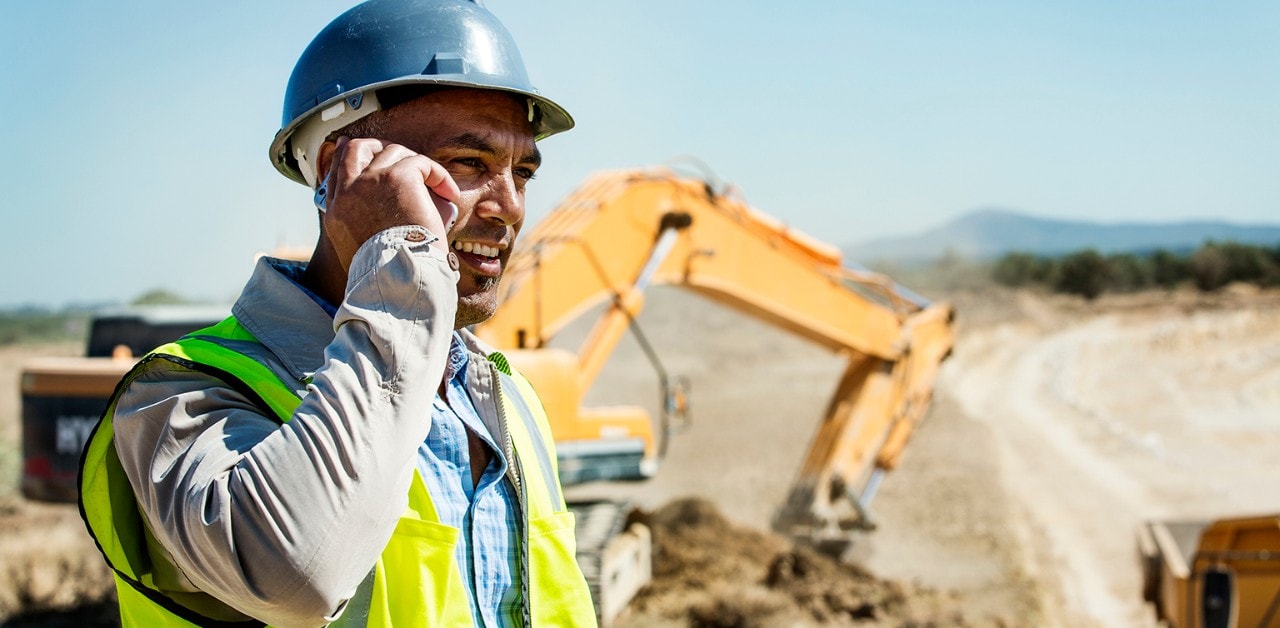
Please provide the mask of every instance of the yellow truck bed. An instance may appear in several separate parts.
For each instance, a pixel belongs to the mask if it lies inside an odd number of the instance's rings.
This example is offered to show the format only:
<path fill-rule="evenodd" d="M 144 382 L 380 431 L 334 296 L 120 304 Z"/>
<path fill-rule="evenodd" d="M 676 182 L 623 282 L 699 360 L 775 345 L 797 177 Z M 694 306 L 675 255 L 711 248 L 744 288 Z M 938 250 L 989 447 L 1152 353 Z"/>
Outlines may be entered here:
<path fill-rule="evenodd" d="M 1153 606 L 1158 618 L 1173 628 L 1280 627 L 1280 514 L 1209 521 L 1154 521 L 1143 524 L 1138 531 L 1138 548 L 1144 576 L 1143 595 Z"/>

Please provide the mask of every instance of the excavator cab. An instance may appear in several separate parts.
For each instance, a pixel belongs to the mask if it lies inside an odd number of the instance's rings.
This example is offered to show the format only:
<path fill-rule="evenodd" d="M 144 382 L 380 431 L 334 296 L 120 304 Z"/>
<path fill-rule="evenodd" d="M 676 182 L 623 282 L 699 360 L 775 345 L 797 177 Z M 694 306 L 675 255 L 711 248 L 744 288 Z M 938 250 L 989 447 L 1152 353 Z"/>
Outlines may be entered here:
<path fill-rule="evenodd" d="M 556 440 L 559 471 L 562 484 L 569 485 L 598 480 L 630 480 L 651 477 L 658 467 L 658 451 L 651 417 L 645 409 L 634 406 L 600 406 L 582 407 L 580 403 L 586 391 L 581 389 L 577 356 L 563 349 L 509 349 L 503 353 L 515 368 L 527 378 L 542 400 Z"/>

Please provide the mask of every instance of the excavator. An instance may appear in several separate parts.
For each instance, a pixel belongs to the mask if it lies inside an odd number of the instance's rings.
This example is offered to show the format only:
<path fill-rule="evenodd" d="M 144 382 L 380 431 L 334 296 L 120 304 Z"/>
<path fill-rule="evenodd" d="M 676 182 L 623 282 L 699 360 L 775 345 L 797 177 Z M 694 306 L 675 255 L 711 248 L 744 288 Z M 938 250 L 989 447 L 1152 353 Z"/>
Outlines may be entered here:
<path fill-rule="evenodd" d="M 773 524 L 779 532 L 832 553 L 843 551 L 857 532 L 875 527 L 868 507 L 884 474 L 896 466 L 911 433 L 928 408 L 938 368 L 952 349 L 954 312 L 947 303 L 932 303 L 880 274 L 845 267 L 839 250 L 798 232 L 700 178 L 680 175 L 667 168 L 603 173 L 593 177 L 522 237 L 504 275 L 502 302 L 495 315 L 474 331 L 505 354 L 539 392 L 555 433 L 561 479 L 567 485 L 595 480 L 644 479 L 658 472 L 672 428 L 688 411 L 688 381 L 668 374 L 641 334 L 637 336 L 658 370 L 661 403 L 658 418 L 637 406 L 583 407 L 584 398 L 621 339 L 636 326 L 648 286 L 675 285 L 790 332 L 845 358 L 845 366 L 795 481 Z M 34 499 L 75 499 L 74 468 L 85 430 L 68 428 L 98 412 L 117 381 L 145 348 L 130 347 L 109 358 L 80 358 L 29 365 L 23 376 L 24 428 L 24 491 Z M 649 536 L 643 525 L 628 522 L 624 504 L 595 502 L 570 505 L 578 515 L 579 559 L 591 583 L 602 622 L 609 624 L 650 576 Z M 550 347 L 548 342 L 573 321 L 595 311 L 599 316 L 577 352 Z M 186 322 L 192 330 L 219 317 Z"/>
<path fill-rule="evenodd" d="M 668 375 L 641 332 L 637 338 L 658 372 L 661 401 L 656 422 L 642 407 L 583 407 L 583 399 L 622 337 L 635 326 L 648 286 L 675 285 L 800 336 L 845 358 L 845 365 L 797 478 L 774 520 L 775 530 L 831 554 L 843 553 L 858 531 L 875 528 L 868 507 L 885 473 L 897 466 L 909 436 L 928 408 L 937 372 L 954 344 L 954 310 L 946 303 L 932 303 L 879 274 L 844 267 L 840 251 L 794 230 L 698 178 L 684 177 L 665 169 L 603 173 L 592 178 L 524 236 L 505 273 L 502 303 L 493 317 L 476 328 L 477 335 L 499 349 L 528 378 L 542 398 L 556 436 L 560 476 L 566 485 L 601 479 L 641 479 L 657 473 L 670 429 L 687 410 L 687 381 Z M 602 504 L 591 504 L 579 514 L 579 555 L 606 623 L 646 580 L 645 530 L 625 530 L 621 509 L 601 515 Z M 576 353 L 548 345 L 572 321 L 597 310 L 602 311 Z M 603 534 L 588 532 L 590 525 L 602 528 Z"/>

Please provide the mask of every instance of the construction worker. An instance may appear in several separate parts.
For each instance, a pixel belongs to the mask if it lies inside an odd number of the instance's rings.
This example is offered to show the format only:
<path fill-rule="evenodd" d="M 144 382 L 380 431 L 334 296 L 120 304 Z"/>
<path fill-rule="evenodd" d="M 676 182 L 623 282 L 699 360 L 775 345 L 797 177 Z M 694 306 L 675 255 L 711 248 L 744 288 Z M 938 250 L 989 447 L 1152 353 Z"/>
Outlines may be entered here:
<path fill-rule="evenodd" d="M 541 163 L 536 141 L 574 126 L 570 115 L 530 86 L 515 42 L 493 14 L 465 0 L 369 0 L 333 20 L 301 55 L 287 86 L 282 127 L 271 146 L 271 160 L 282 174 L 311 188 L 322 228 L 309 264 L 266 258 L 259 262 L 227 320 L 152 352 L 123 380 L 86 450 L 80 479 L 83 517 L 115 573 L 124 626 L 236 624 L 450 626 L 595 625 L 587 584 L 574 559 L 573 519 L 561 496 L 553 441 L 540 403 L 526 381 L 464 328 L 493 315 L 498 282 L 524 217 L 524 189 Z"/>

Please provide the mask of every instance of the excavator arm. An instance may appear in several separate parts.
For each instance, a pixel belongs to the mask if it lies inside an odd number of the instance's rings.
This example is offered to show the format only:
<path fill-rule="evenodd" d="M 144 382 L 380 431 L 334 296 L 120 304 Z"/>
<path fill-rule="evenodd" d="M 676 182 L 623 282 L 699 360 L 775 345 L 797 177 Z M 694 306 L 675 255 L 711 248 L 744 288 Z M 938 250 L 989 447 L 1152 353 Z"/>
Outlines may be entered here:
<path fill-rule="evenodd" d="M 880 275 L 843 268 L 839 251 L 793 230 L 734 198 L 718 194 L 702 181 L 659 170 L 604 173 L 591 179 L 528 233 L 506 271 L 503 302 L 495 316 L 475 330 L 482 338 L 504 351 L 540 392 L 554 426 L 565 483 L 600 478 L 642 477 L 655 471 L 661 449 L 647 414 L 636 408 L 581 408 L 582 398 L 643 305 L 645 288 L 655 284 L 677 285 L 789 331 L 847 357 L 847 366 L 792 490 L 774 523 L 783 532 L 820 543 L 848 537 L 847 530 L 871 524 L 865 508 L 882 472 L 893 468 L 912 430 L 927 408 L 938 367 L 952 346 L 952 310 L 947 304 L 930 304 Z M 576 354 L 546 348 L 547 341 L 571 321 L 604 302 L 607 306 Z M 664 411 L 679 411 L 679 389 L 664 402 Z"/>

